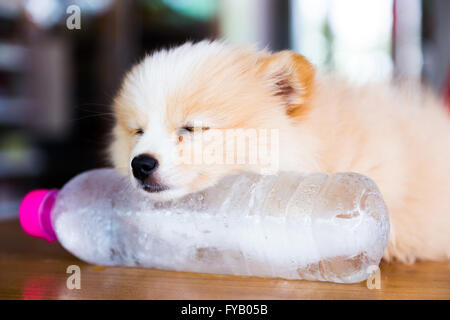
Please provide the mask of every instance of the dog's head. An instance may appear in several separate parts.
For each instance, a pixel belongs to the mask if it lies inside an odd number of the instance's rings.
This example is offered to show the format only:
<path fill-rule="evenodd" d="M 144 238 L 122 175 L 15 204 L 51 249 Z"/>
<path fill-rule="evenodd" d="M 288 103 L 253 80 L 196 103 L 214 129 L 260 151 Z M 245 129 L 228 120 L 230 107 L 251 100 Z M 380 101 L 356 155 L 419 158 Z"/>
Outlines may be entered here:
<path fill-rule="evenodd" d="M 195 44 L 188 43 L 174 49 L 159 51 L 147 57 L 128 73 L 114 103 L 116 122 L 113 132 L 113 141 L 110 148 L 111 157 L 116 168 L 129 175 L 135 186 L 148 192 L 153 199 L 163 200 L 181 196 L 211 186 L 223 176 L 243 171 L 258 171 L 265 168 L 275 169 L 279 166 L 287 166 L 297 150 L 290 150 L 291 154 L 283 154 L 283 150 L 288 150 L 294 134 L 295 122 L 307 113 L 314 75 L 313 67 L 301 56 L 288 51 L 272 54 L 265 51 L 256 52 L 252 48 L 228 46 L 220 42 L 202 42 Z"/>

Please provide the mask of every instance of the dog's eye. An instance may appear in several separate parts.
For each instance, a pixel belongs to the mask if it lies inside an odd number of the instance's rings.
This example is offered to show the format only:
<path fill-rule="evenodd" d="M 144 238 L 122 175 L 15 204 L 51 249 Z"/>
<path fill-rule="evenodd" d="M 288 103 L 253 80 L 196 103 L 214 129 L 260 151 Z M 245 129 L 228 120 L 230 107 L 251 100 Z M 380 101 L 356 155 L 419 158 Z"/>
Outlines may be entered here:
<path fill-rule="evenodd" d="M 211 129 L 208 127 L 197 127 L 199 128 L 195 127 L 189 126 L 185 126 L 181 128 L 184 132 L 185 131 L 192 133 L 195 131 L 205 131 Z"/>
<path fill-rule="evenodd" d="M 139 128 L 137 129 L 136 129 L 134 133 L 136 134 L 134 135 L 143 135 L 144 134 L 144 130 L 140 128 Z"/>

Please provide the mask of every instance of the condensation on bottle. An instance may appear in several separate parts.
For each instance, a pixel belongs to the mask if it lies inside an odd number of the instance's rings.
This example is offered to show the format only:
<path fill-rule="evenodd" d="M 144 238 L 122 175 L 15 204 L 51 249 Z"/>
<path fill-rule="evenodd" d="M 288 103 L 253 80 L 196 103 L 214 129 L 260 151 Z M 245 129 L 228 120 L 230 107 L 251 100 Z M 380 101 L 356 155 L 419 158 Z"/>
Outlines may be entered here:
<path fill-rule="evenodd" d="M 147 194 L 132 187 L 128 177 L 122 176 L 113 169 L 99 169 L 86 172 L 74 178 L 59 191 L 50 215 L 51 225 L 60 243 L 69 251 L 79 258 L 92 264 L 107 266 L 128 266 L 192 272 L 291 279 L 301 279 L 351 283 L 364 281 L 379 263 L 388 240 L 389 228 L 388 212 L 379 190 L 371 179 L 356 173 L 339 173 L 332 175 L 321 173 L 304 176 L 289 172 L 272 175 L 243 174 L 224 178 L 215 186 L 179 199 L 165 202 L 155 202 L 150 200 Z"/>

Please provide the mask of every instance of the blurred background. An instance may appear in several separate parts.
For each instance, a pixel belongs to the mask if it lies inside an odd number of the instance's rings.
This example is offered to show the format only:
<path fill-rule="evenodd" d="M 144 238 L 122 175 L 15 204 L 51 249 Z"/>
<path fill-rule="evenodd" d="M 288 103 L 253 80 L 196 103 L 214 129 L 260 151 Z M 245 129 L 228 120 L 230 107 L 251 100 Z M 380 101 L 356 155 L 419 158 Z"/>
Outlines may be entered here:
<path fill-rule="evenodd" d="M 319 68 L 335 71 L 356 83 L 404 78 L 425 83 L 449 101 L 450 97 L 450 1 L 442 0 L 0 0 L 0 219 L 16 216 L 20 198 L 31 189 L 60 187 L 77 173 L 108 164 L 105 151 L 112 122 L 110 104 L 125 72 L 145 55 L 159 48 L 173 46 L 189 40 L 224 38 L 230 43 L 243 44 L 256 43 L 259 48 L 267 47 L 272 50 L 291 49 L 304 54 Z"/>

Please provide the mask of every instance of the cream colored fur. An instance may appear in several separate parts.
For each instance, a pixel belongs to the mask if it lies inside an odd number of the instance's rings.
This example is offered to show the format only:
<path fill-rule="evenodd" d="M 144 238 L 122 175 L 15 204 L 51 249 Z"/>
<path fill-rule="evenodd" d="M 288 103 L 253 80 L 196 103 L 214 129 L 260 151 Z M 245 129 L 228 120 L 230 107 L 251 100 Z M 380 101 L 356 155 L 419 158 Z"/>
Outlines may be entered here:
<path fill-rule="evenodd" d="M 114 165 L 133 180 L 130 168 L 131 158 L 142 153 L 149 153 L 156 157 L 160 164 L 155 174 L 159 180 L 170 186 L 170 190 L 148 195 L 156 200 L 173 198 L 211 186 L 224 176 L 243 171 L 255 171 L 254 167 L 242 166 L 198 165 L 174 164 L 168 155 L 172 152 L 182 152 L 187 145 L 196 143 L 189 134 L 180 129 L 187 124 L 199 120 L 218 130 L 229 128 L 277 128 L 280 132 L 280 170 L 293 170 L 305 173 L 321 171 L 332 172 L 355 171 L 369 176 L 378 184 L 390 210 L 391 230 L 390 241 L 384 257 L 388 260 L 397 259 L 404 262 L 412 262 L 417 259 L 438 260 L 450 258 L 450 117 L 441 103 L 430 93 L 416 87 L 398 88 L 391 84 L 355 87 L 331 76 L 314 75 L 314 69 L 302 56 L 289 52 L 271 54 L 265 51 L 257 52 L 251 48 L 228 46 L 220 42 L 204 42 L 189 44 L 167 51 L 161 51 L 145 59 L 128 74 L 114 104 L 117 121 L 110 150 Z M 135 135 L 136 129 L 143 129 L 143 136 Z"/>
<path fill-rule="evenodd" d="M 450 116 L 443 106 L 431 94 L 415 86 L 401 88 L 385 85 L 376 85 L 354 88 L 336 79 L 326 77 L 318 80 L 318 87 L 312 98 L 313 108 L 302 124 L 318 142 L 315 151 L 320 171 L 333 172 L 352 171 L 364 174 L 372 178 L 378 185 L 390 211 L 391 234 L 389 244 L 385 254 L 386 259 L 396 258 L 404 262 L 412 262 L 416 259 L 439 260 L 450 258 Z"/>

